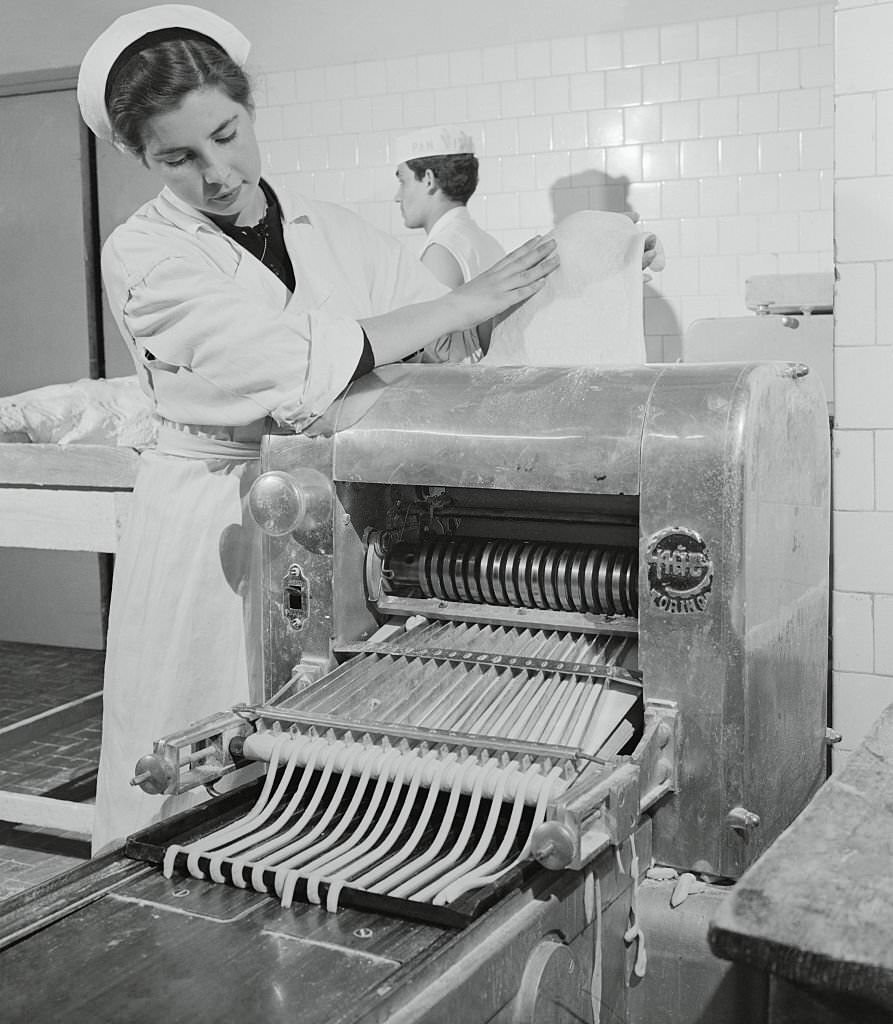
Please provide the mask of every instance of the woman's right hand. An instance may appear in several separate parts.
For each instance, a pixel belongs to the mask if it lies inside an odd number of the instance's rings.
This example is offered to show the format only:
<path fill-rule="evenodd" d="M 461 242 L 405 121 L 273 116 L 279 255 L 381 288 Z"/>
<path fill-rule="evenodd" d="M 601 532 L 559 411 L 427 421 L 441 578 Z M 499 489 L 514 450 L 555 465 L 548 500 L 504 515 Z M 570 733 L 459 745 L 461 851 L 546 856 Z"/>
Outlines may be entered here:
<path fill-rule="evenodd" d="M 550 237 L 536 236 L 514 250 L 487 270 L 454 290 L 452 296 L 455 300 L 460 322 L 452 329 L 464 330 L 492 318 L 527 299 L 542 288 L 547 278 L 559 265 L 556 241 Z"/>

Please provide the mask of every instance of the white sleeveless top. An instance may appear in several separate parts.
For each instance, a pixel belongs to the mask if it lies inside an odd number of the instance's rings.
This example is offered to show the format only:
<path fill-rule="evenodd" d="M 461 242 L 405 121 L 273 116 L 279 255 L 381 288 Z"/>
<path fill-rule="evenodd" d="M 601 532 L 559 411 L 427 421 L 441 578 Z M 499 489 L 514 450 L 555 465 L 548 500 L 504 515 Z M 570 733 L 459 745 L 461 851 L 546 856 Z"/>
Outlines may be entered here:
<path fill-rule="evenodd" d="M 441 245 L 450 252 L 460 266 L 465 283 L 494 264 L 504 255 L 504 250 L 498 241 L 479 226 L 471 217 L 466 207 L 458 206 L 449 210 L 433 225 L 419 257 L 433 244 Z"/>

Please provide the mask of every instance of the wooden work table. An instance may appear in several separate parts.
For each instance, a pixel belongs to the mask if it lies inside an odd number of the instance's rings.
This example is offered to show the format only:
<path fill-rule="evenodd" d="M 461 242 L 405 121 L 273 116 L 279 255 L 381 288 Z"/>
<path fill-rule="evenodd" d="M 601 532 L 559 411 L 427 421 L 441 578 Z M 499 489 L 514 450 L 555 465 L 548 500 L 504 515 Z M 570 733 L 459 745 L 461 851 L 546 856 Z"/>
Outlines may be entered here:
<path fill-rule="evenodd" d="M 127 517 L 139 456 L 132 448 L 87 444 L 0 444 L 0 546 L 78 551 L 113 552 L 117 550 L 120 534 Z"/>
<path fill-rule="evenodd" d="M 845 764 L 824 785 L 798 818 L 741 878 L 713 920 L 709 933 L 710 948 L 720 957 L 750 965 L 769 973 L 773 989 L 768 1024 L 889 1024 L 893 1019 L 893 705 L 889 706 Z"/>
<path fill-rule="evenodd" d="M 1 443 L 0 448 L 0 547 L 115 553 L 129 513 L 139 456 L 132 448 L 90 444 Z M 0 789 L 0 820 L 33 826 L 58 828 L 88 837 L 92 832 L 93 804 Z M 0 726 L 0 755 L 8 758 L 15 747 L 35 741 L 42 735 L 101 712 L 101 688 L 94 693 L 22 720 Z"/>

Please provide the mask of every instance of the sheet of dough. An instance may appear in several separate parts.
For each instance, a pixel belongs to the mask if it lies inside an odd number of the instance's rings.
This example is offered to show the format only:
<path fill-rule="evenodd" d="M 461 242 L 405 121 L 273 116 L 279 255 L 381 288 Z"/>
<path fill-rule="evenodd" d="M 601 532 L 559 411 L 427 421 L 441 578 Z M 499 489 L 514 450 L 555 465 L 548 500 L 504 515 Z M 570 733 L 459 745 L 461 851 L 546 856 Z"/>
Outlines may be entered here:
<path fill-rule="evenodd" d="M 550 234 L 557 240 L 561 263 L 537 294 L 510 312 L 494 327 L 486 362 L 492 365 L 617 365 L 646 363 L 643 312 L 643 258 L 646 236 L 630 218 L 617 212 L 581 211 L 564 218 Z"/>

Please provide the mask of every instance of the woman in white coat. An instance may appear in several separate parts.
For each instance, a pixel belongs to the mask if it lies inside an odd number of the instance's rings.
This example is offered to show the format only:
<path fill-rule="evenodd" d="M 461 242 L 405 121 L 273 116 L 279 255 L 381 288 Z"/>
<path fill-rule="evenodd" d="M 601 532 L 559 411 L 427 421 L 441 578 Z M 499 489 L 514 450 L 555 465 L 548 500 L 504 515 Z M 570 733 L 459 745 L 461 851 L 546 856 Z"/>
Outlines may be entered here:
<path fill-rule="evenodd" d="M 153 740 L 233 704 L 262 698 L 255 646 L 261 636 L 252 594 L 260 548 L 258 531 L 246 511 L 247 492 L 257 472 L 260 439 L 269 420 L 299 432 L 314 423 L 351 380 L 381 364 L 402 359 L 435 338 L 472 327 L 535 293 L 557 264 L 554 245 L 535 238 L 474 281 L 450 292 L 396 242 L 344 209 L 275 191 L 261 177 L 250 87 L 243 68 L 250 44 L 232 24 L 204 10 L 183 5 L 161 5 L 120 17 L 98 38 L 85 57 L 79 73 L 78 96 L 83 118 L 97 136 L 128 150 L 159 175 L 164 190 L 113 232 L 103 249 L 102 273 L 112 312 L 159 419 L 158 446 L 142 455 L 131 516 L 116 564 L 109 624 L 102 740 L 93 841 L 94 854 L 118 847 L 127 835 L 195 802 L 196 795 L 161 799 L 129 785 L 137 756 L 151 751 Z"/>

